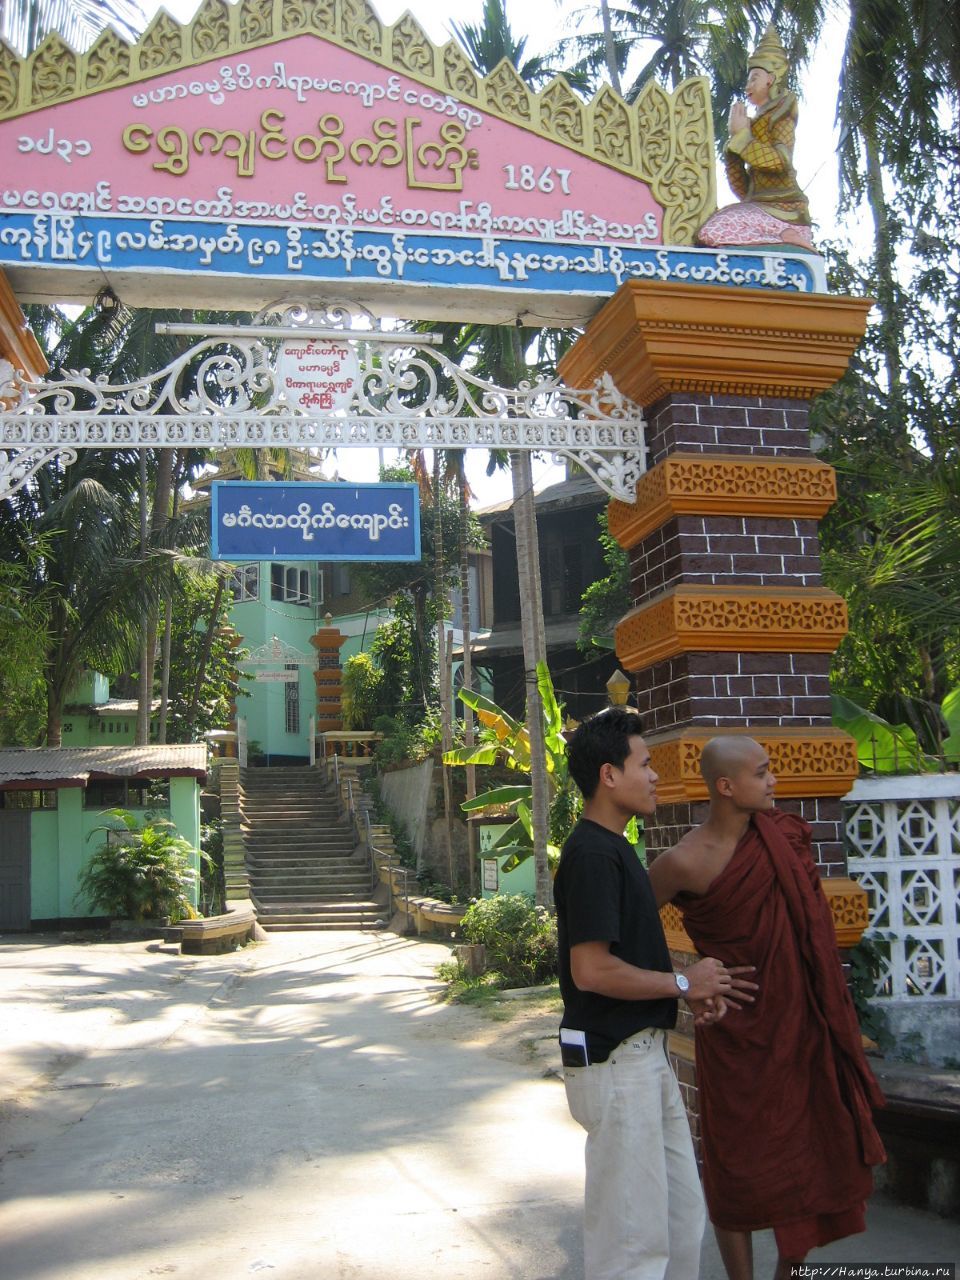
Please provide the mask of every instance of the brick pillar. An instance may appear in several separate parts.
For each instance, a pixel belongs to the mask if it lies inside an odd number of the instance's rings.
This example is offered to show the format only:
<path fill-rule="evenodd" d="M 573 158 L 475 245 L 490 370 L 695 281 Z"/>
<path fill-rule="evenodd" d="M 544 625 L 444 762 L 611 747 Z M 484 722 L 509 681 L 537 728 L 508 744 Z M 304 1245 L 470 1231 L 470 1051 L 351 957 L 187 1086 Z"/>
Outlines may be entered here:
<path fill-rule="evenodd" d="M 342 675 L 339 651 L 347 638 L 336 628 L 328 625 L 321 628 L 309 641 L 317 651 L 317 668 L 314 674 L 316 689 L 316 733 L 333 732 L 343 729 L 342 712 Z"/>
<path fill-rule="evenodd" d="M 630 554 L 633 607 L 616 629 L 616 651 L 625 670 L 633 672 L 659 783 L 660 807 L 646 838 L 650 856 L 671 845 L 706 813 L 706 792 L 697 768 L 702 745 L 719 730 L 749 732 L 769 750 L 778 780 L 779 803 L 813 823 L 816 854 L 826 873 L 843 873 L 840 799 L 858 774 L 855 743 L 831 725 L 828 679 L 830 656 L 847 629 L 845 603 L 821 584 L 817 523 L 836 497 L 833 470 L 809 454 L 808 403 L 840 377 L 863 331 L 869 303 L 858 299 L 630 281 L 601 310 L 560 366 L 565 382 L 582 389 L 608 371 L 621 391 L 643 407 L 647 423 L 648 471 L 637 485 L 636 502 L 610 504 L 610 531 Z"/>

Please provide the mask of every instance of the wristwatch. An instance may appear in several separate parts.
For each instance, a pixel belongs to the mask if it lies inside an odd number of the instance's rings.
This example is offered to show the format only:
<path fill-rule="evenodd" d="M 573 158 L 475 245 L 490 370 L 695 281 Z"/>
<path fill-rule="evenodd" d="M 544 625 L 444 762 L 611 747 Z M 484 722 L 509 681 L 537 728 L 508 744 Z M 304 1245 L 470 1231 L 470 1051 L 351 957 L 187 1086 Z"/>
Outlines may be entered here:
<path fill-rule="evenodd" d="M 674 978 L 677 986 L 678 992 L 680 996 L 685 996 L 690 988 L 690 983 L 688 978 L 682 973 L 675 973 Z"/>

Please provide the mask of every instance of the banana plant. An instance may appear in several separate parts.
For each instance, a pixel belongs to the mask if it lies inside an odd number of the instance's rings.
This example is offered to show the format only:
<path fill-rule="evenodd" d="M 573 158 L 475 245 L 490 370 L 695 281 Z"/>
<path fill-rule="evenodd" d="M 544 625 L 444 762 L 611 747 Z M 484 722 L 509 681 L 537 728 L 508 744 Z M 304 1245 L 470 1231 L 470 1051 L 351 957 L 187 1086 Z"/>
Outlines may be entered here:
<path fill-rule="evenodd" d="M 537 678 L 544 718 L 544 734 L 549 792 L 550 834 L 547 849 L 549 863 L 554 867 L 559 858 L 560 847 L 579 812 L 579 798 L 569 779 L 567 768 L 562 705 L 557 701 L 548 667 L 542 662 L 537 664 Z M 443 764 L 451 766 L 506 764 L 508 768 L 530 777 L 530 736 L 525 724 L 516 720 L 494 702 L 480 694 L 464 689 L 458 694 L 462 701 L 473 710 L 481 727 L 475 746 L 458 748 L 444 753 Z M 491 852 L 509 856 L 503 870 L 511 871 L 533 854 L 532 795 L 531 782 L 495 786 L 460 805 L 465 813 L 511 810 L 514 817 L 491 848 Z"/>
<path fill-rule="evenodd" d="M 923 749 L 913 728 L 907 724 L 893 724 L 842 696 L 832 695 L 832 717 L 834 725 L 841 728 L 857 741 L 859 764 L 877 774 L 918 773 L 934 771 L 943 768 L 956 768 L 960 762 L 960 685 L 949 692 L 935 712 L 942 725 L 943 736 L 936 754 L 931 754 Z"/>

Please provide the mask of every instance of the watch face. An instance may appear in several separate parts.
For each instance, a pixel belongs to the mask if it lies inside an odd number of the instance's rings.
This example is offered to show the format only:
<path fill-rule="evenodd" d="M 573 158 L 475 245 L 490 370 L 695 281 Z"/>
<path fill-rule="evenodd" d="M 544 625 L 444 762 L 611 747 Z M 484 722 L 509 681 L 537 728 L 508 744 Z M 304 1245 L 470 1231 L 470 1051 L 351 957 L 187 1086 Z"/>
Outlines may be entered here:
<path fill-rule="evenodd" d="M 674 974 L 678 989 L 681 993 L 685 993 L 689 990 L 690 984 L 688 979 L 682 974 Z"/>

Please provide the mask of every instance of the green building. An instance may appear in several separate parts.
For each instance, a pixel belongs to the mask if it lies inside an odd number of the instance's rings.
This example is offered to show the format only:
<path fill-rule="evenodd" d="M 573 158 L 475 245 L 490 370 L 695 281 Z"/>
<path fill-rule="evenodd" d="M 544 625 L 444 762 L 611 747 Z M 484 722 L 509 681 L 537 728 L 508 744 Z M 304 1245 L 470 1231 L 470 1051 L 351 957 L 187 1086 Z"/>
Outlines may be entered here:
<path fill-rule="evenodd" d="M 0 931 L 55 928 L 96 918 L 96 912 L 77 897 L 80 872 L 104 836 L 93 833 L 108 822 L 103 811 L 118 806 L 140 815 L 150 812 L 169 819 L 180 834 L 198 851 L 200 838 L 200 788 L 207 775 L 207 750 L 205 744 L 23 749 L 0 749 Z M 193 858 L 193 869 L 199 873 L 199 853 Z"/>

